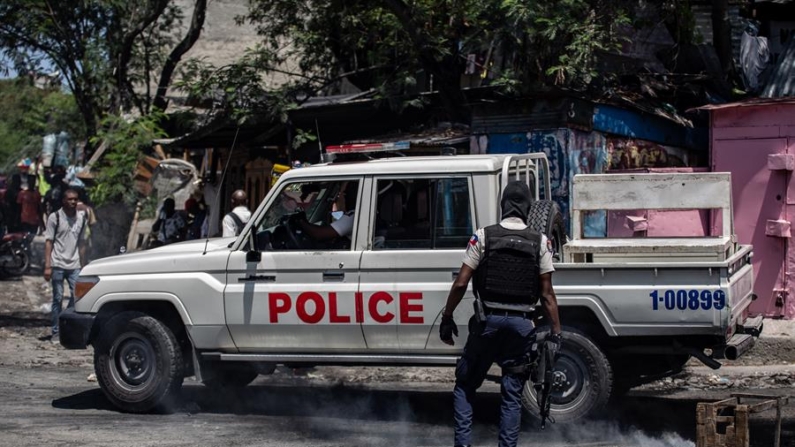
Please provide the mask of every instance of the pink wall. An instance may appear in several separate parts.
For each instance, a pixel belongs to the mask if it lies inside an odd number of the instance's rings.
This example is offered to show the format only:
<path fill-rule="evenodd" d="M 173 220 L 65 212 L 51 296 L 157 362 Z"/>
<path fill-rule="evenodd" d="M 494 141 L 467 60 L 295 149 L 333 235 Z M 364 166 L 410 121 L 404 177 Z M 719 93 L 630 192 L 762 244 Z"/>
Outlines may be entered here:
<path fill-rule="evenodd" d="M 709 221 L 709 211 L 703 210 L 666 211 L 660 210 L 637 210 L 633 211 L 608 211 L 607 235 L 611 237 L 692 237 L 708 235 L 710 230 Z M 680 168 L 657 168 L 618 170 L 611 170 L 610 173 L 668 173 L 691 172 L 707 172 L 708 168 L 693 168 L 684 167 Z M 646 221 L 646 229 L 642 232 L 636 232 L 628 226 L 627 216 L 643 217 Z"/>
<path fill-rule="evenodd" d="M 711 109 L 711 166 L 713 171 L 728 171 L 732 173 L 735 230 L 741 243 L 750 243 L 754 244 L 755 291 L 759 298 L 751 305 L 751 313 L 773 317 L 795 318 L 795 292 L 788 276 L 795 271 L 795 244 L 791 244 L 788 234 L 766 234 L 766 227 L 769 233 L 783 222 L 771 225 L 769 221 L 795 221 L 795 181 L 790 170 L 780 168 L 795 167 L 795 101 L 779 101 L 766 104 L 741 104 L 719 106 Z M 770 154 L 778 156 L 777 163 L 768 164 Z"/>

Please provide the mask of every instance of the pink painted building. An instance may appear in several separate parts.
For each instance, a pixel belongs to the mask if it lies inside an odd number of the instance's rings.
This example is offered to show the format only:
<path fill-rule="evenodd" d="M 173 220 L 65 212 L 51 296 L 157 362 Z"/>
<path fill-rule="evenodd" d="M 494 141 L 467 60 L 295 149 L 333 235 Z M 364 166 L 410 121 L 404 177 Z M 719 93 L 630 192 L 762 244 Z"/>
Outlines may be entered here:
<path fill-rule="evenodd" d="M 741 243 L 751 243 L 754 247 L 755 291 L 759 297 L 750 308 L 752 313 L 772 317 L 795 318 L 795 243 L 791 243 L 790 222 L 795 221 L 795 180 L 792 175 L 795 168 L 795 98 L 767 99 L 762 98 L 736 103 L 705 106 L 701 110 L 710 110 L 711 130 L 710 142 L 711 154 L 710 166 L 713 171 L 732 172 L 732 194 L 736 233 Z"/>

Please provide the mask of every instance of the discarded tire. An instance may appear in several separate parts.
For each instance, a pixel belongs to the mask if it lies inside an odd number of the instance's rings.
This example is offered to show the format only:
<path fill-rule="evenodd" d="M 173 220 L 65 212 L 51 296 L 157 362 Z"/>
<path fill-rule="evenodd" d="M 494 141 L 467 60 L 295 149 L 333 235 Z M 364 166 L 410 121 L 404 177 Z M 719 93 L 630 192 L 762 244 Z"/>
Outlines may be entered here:
<path fill-rule="evenodd" d="M 95 351 L 94 357 L 95 370 L 99 384 L 103 392 L 113 405 L 124 411 L 138 413 L 156 410 L 170 411 L 179 394 L 184 377 L 182 351 L 172 331 L 162 321 L 141 312 L 128 311 L 120 313 L 105 323 L 99 336 L 94 343 Z"/>
<path fill-rule="evenodd" d="M 551 397 L 550 416 L 558 423 L 572 422 L 593 415 L 597 415 L 608 404 L 612 387 L 612 372 L 610 364 L 606 356 L 588 336 L 572 328 L 563 327 L 563 341 L 554 370 L 554 382 Z M 539 409 L 534 386 L 528 381 L 523 391 L 522 400 L 524 409 L 535 419 L 539 419 Z"/>
<path fill-rule="evenodd" d="M 528 217 L 528 223 L 531 228 L 545 235 L 548 239 L 552 248 L 554 261 L 558 262 L 562 260 L 562 248 L 567 239 L 563 216 L 558 206 L 554 201 L 533 201 Z"/>

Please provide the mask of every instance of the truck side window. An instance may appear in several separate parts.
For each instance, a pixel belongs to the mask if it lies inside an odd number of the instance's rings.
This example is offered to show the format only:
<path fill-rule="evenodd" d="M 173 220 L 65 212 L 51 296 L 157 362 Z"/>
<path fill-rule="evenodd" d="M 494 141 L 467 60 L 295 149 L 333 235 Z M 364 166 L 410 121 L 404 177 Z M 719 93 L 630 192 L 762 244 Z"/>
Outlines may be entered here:
<path fill-rule="evenodd" d="M 456 178 L 428 179 L 381 179 L 377 181 L 377 194 L 375 229 L 373 239 L 373 249 L 379 250 L 463 248 L 473 232 L 472 225 L 468 177 Z"/>
<path fill-rule="evenodd" d="M 265 212 L 258 223 L 257 237 L 260 247 L 274 251 L 287 250 L 343 250 L 350 249 L 358 197 L 359 180 L 332 180 L 330 181 L 310 181 L 284 185 L 277 195 L 275 200 Z M 301 214 L 305 215 L 303 219 L 297 218 Z M 305 225 L 301 225 L 299 221 L 304 221 Z"/>

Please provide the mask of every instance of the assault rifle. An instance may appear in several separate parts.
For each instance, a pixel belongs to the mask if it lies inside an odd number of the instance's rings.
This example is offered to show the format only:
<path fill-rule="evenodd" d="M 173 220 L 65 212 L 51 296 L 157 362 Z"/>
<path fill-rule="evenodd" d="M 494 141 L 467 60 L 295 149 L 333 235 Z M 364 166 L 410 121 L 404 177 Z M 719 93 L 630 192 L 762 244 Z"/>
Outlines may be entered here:
<path fill-rule="evenodd" d="M 546 348 L 546 343 L 542 342 L 538 346 L 538 359 L 536 365 L 535 374 L 533 378 L 533 385 L 536 391 L 536 397 L 539 407 L 541 422 L 541 429 L 545 429 L 547 420 L 555 424 L 554 418 L 549 415 L 551 402 L 550 395 L 552 390 L 553 372 L 555 361 L 553 352 Z"/>

